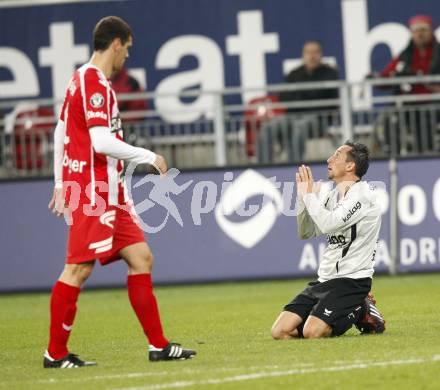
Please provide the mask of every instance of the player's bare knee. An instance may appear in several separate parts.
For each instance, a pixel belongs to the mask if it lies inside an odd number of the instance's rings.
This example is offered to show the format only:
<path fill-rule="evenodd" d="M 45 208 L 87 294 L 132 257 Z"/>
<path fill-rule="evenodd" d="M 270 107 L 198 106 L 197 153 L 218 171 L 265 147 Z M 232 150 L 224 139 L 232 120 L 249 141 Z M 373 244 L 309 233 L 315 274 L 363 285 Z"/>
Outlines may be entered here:
<path fill-rule="evenodd" d="M 88 278 L 92 274 L 94 263 L 84 263 L 82 264 L 70 264 L 66 265 L 60 279 L 70 284 L 81 286 Z"/>
<path fill-rule="evenodd" d="M 141 251 L 127 261 L 128 266 L 129 270 L 129 274 L 138 274 L 151 273 L 152 268 L 154 260 L 153 255 L 149 249 Z"/>
<path fill-rule="evenodd" d="M 305 339 L 311 339 L 318 338 L 318 334 L 314 328 L 308 327 L 309 328 L 304 328 L 303 333 L 303 335 Z"/>
<path fill-rule="evenodd" d="M 76 267 L 76 269 L 74 273 L 76 278 L 81 284 L 85 282 L 88 279 L 92 272 L 93 268 L 93 266 L 88 264 L 87 265 L 83 265 Z"/>
<path fill-rule="evenodd" d="M 304 328 L 303 333 L 304 338 L 309 339 L 313 339 L 322 338 L 327 336 L 327 333 L 318 327 L 313 326 L 309 326 Z"/>
<path fill-rule="evenodd" d="M 271 335 L 274 340 L 282 340 L 283 338 L 283 333 L 279 328 L 275 327 L 274 326 L 271 330 Z"/>
<path fill-rule="evenodd" d="M 291 337 L 290 332 L 285 329 L 283 329 L 283 327 L 276 324 L 272 326 L 271 331 L 271 335 L 273 339 L 278 340 L 283 340 L 290 339 Z"/>
<path fill-rule="evenodd" d="M 144 250 L 141 255 L 140 253 L 139 259 L 136 263 L 136 273 L 150 273 L 152 269 L 154 260 L 154 257 L 150 250 Z"/>
<path fill-rule="evenodd" d="M 310 338 L 314 338 L 316 332 L 316 328 L 312 326 L 307 323 L 306 323 L 303 329 L 303 334 L 304 338 L 308 339 Z"/>
<path fill-rule="evenodd" d="M 149 250 L 147 250 L 144 256 L 145 262 L 148 268 L 151 270 L 153 266 L 154 262 L 154 257 L 151 251 Z"/>

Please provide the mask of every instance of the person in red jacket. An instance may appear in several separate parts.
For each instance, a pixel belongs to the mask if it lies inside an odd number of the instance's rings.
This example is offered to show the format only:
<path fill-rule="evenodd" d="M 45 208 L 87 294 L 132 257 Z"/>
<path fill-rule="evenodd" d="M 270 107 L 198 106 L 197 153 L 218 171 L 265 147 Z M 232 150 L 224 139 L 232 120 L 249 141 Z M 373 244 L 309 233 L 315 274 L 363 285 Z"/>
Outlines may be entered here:
<path fill-rule="evenodd" d="M 128 73 L 127 69 L 124 67 L 121 71 L 116 74 L 111 78 L 112 86 L 117 95 L 129 93 L 137 93 L 144 92 L 138 81 Z M 137 100 L 123 100 L 118 103 L 119 104 L 120 112 L 135 111 L 140 111 L 147 110 L 148 106 L 146 100 L 141 99 Z M 126 118 L 125 122 L 129 121 L 133 121 L 133 118 Z"/>
<path fill-rule="evenodd" d="M 384 148 L 393 154 L 420 153 L 430 153 L 440 146 L 436 140 L 440 138 L 440 112 L 435 106 L 439 102 L 426 101 L 408 102 L 400 109 L 404 112 L 404 116 L 397 114 L 387 120 L 384 143 Z M 440 45 L 433 33 L 433 22 L 431 17 L 427 15 L 417 15 L 409 19 L 408 23 L 411 33 L 411 38 L 406 48 L 386 66 L 386 68 L 376 76 L 383 77 L 405 77 L 429 75 L 440 75 Z M 393 87 L 393 93 L 398 94 L 428 94 L 440 92 L 440 85 L 433 83 L 425 83 L 411 84 L 405 83 Z"/>
<path fill-rule="evenodd" d="M 440 45 L 433 34 L 432 23 L 432 17 L 425 15 L 417 15 L 409 19 L 408 25 L 411 31 L 411 39 L 407 47 L 396 57 L 392 60 L 380 74 L 381 77 L 409 76 L 435 74 L 440 74 Z M 435 92 L 439 90 L 439 86 L 416 84 L 404 86 L 400 93 L 423 94 Z"/>

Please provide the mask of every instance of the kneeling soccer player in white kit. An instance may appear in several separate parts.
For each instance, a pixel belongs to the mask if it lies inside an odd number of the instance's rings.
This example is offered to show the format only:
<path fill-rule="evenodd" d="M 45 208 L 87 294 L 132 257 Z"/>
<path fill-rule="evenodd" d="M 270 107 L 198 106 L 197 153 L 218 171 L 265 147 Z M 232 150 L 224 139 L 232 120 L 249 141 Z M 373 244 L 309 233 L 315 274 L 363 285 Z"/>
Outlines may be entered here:
<path fill-rule="evenodd" d="M 312 282 L 284 308 L 272 327 L 271 334 L 274 339 L 283 340 L 299 337 L 310 338 L 318 338 L 342 335 L 354 325 L 363 333 L 383 333 L 385 329 L 385 322 L 375 305 L 376 301 L 370 292 L 374 270 L 374 260 L 381 223 L 381 212 L 374 189 L 366 182 L 361 180 L 369 168 L 369 152 L 365 145 L 346 141 L 328 160 L 328 177 L 336 184 L 336 188 L 329 192 L 321 202 L 318 197 L 319 186 L 314 181 L 310 167 L 302 165 L 296 174 L 297 192 L 297 210 L 298 234 L 303 240 L 326 234 L 328 243 L 318 270 L 318 279 Z"/>

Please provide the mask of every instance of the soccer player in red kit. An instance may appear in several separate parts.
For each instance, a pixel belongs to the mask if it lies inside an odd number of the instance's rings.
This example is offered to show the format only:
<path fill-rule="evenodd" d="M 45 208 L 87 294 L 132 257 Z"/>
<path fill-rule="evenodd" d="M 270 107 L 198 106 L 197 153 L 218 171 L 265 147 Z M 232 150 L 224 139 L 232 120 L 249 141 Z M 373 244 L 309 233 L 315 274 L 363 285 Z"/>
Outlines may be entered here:
<path fill-rule="evenodd" d="M 149 342 L 149 361 L 188 359 L 195 356 L 195 351 L 182 348 L 178 343 L 171 343 L 164 337 L 156 299 L 153 293 L 151 277 L 153 257 L 127 198 L 122 177 L 123 161 L 151 164 L 162 174 L 167 171 L 167 164 L 163 157 L 145 149 L 131 146 L 123 141 L 116 97 L 109 80 L 112 74 L 122 69 L 132 43 L 132 30 L 126 22 L 114 15 L 100 19 L 93 32 L 94 52 L 90 62 L 79 68 L 69 82 L 63 107 L 54 134 L 54 160 L 55 188 L 49 207 L 58 216 L 63 216 L 69 210 L 70 223 L 66 264 L 52 291 L 50 306 L 51 319 L 49 344 L 44 356 L 44 368 L 70 368 L 97 364 L 84 361 L 68 350 L 67 345 L 76 312 L 76 303 L 82 286 L 91 273 L 96 260 L 105 265 L 122 258 L 128 266 L 127 282 L 129 299 Z"/>

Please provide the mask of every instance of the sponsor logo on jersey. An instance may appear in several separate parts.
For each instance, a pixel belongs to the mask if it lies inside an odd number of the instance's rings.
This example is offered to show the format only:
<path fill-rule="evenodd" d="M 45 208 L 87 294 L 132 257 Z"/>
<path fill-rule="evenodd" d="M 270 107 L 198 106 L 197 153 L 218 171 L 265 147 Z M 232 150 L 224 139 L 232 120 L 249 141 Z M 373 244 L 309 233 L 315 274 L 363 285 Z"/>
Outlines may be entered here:
<path fill-rule="evenodd" d="M 95 111 L 88 111 L 87 114 L 87 118 L 88 120 L 96 118 L 100 118 L 106 120 L 107 120 L 107 114 L 105 112 L 101 111 L 93 112 Z"/>
<path fill-rule="evenodd" d="M 111 132 L 117 132 L 121 130 L 122 130 L 122 122 L 120 117 L 118 116 L 111 119 Z"/>
<path fill-rule="evenodd" d="M 327 235 L 327 241 L 329 245 L 336 245 L 334 244 L 341 245 L 345 245 L 346 241 L 345 236 L 342 235 L 334 236 Z"/>
<path fill-rule="evenodd" d="M 361 203 L 358 201 L 355 205 L 349 212 L 344 218 L 343 216 L 343 222 L 347 222 L 355 213 L 357 211 L 361 208 Z"/>
<path fill-rule="evenodd" d="M 333 312 L 332 310 L 328 310 L 326 307 L 324 310 L 324 315 L 328 317 L 330 317 L 331 313 Z"/>
<path fill-rule="evenodd" d="M 115 221 L 116 215 L 116 210 L 112 210 L 107 212 L 106 212 L 100 216 L 100 223 L 107 226 L 111 228 L 114 228 L 113 222 Z"/>
<path fill-rule="evenodd" d="M 74 172 L 83 173 L 84 167 L 86 166 L 87 162 L 74 159 L 70 159 L 67 154 L 67 152 L 64 153 L 63 162 L 63 166 L 69 168 L 69 173 Z"/>
<path fill-rule="evenodd" d="M 101 93 L 96 93 L 91 96 L 90 101 L 91 106 L 95 108 L 99 108 L 103 106 L 104 102 L 104 99 Z"/>

